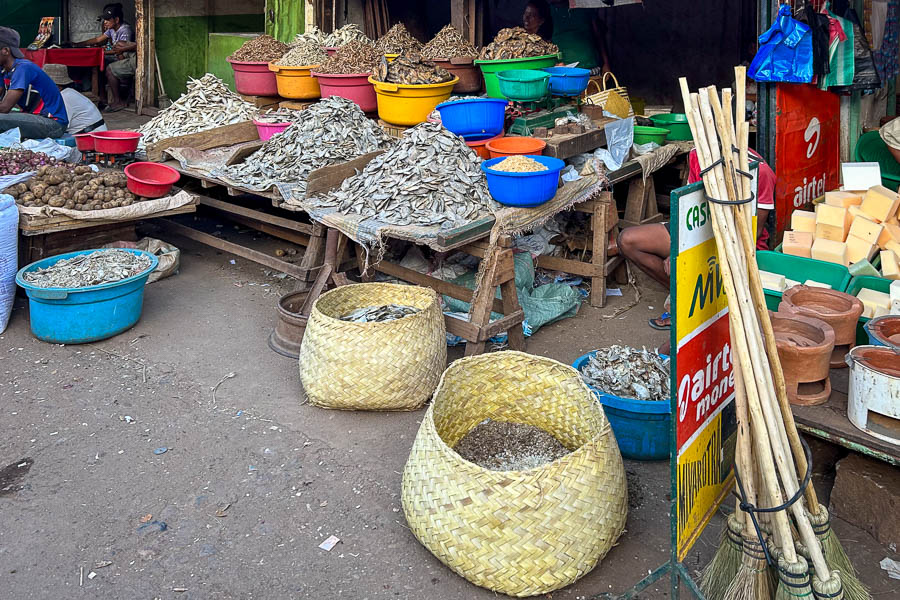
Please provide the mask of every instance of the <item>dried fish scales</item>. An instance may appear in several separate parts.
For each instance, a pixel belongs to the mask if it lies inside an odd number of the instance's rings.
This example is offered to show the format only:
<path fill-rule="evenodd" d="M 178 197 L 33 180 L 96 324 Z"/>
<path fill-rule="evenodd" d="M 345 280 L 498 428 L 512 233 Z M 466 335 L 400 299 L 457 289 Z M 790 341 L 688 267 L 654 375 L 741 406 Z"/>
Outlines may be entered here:
<path fill-rule="evenodd" d="M 327 54 L 320 44 L 313 42 L 305 41 L 294 45 L 282 56 L 275 63 L 276 65 L 283 66 L 306 66 L 319 65 L 327 59 Z"/>
<path fill-rule="evenodd" d="M 340 317 L 340 320 L 346 321 L 363 323 L 368 322 L 384 322 L 396 320 L 414 314 L 421 312 L 421 309 L 412 306 L 393 304 L 363 307 L 352 311 Z"/>
<path fill-rule="evenodd" d="M 136 254 L 119 249 L 108 249 L 80 255 L 67 259 L 62 259 L 47 268 L 24 272 L 22 276 L 27 283 L 40 288 L 79 288 L 120 281 L 146 271 L 151 266 L 151 259 L 145 254 Z"/>
<path fill-rule="evenodd" d="M 443 59 L 469 57 L 474 58 L 478 57 L 478 52 L 476 48 L 456 30 L 456 28 L 449 24 L 443 28 L 422 48 L 421 53 L 422 57 L 429 59 Z"/>
<path fill-rule="evenodd" d="M 290 49 L 287 45 L 266 34 L 264 34 L 246 42 L 228 58 L 233 61 L 238 62 L 269 62 L 280 59 Z"/>
<path fill-rule="evenodd" d="M 406 52 L 419 52 L 423 46 L 421 42 L 414 38 L 401 22 L 392 27 L 387 33 L 375 42 L 375 47 L 381 54 L 400 54 Z"/>
<path fill-rule="evenodd" d="M 481 159 L 458 137 L 436 123 L 423 123 L 406 131 L 401 139 L 384 153 L 376 157 L 357 175 L 344 180 L 341 187 L 328 193 L 309 199 L 310 204 L 323 208 L 332 207 L 345 214 L 353 214 L 391 224 L 454 227 L 491 213 L 497 207 L 487 190 L 485 179 L 480 167 Z"/>
<path fill-rule="evenodd" d="M 596 351 L 581 369 L 581 375 L 585 382 L 597 389 L 621 397 L 647 401 L 660 401 L 669 400 L 670 393 L 669 374 L 670 363 L 657 352 L 643 348 L 639 350 L 628 346 L 613 345 Z"/>
<path fill-rule="evenodd" d="M 425 60 L 415 54 L 404 54 L 391 61 L 383 57 L 373 72 L 373 79 L 385 82 L 407 85 L 423 85 L 440 83 L 451 81 L 454 77 L 448 70 L 437 65 L 433 61 Z"/>
<path fill-rule="evenodd" d="M 497 35 L 492 42 L 483 48 L 479 57 L 482 60 L 504 60 L 556 54 L 560 51 L 558 46 L 544 40 L 538 35 L 529 33 L 520 27 L 502 29 Z"/>

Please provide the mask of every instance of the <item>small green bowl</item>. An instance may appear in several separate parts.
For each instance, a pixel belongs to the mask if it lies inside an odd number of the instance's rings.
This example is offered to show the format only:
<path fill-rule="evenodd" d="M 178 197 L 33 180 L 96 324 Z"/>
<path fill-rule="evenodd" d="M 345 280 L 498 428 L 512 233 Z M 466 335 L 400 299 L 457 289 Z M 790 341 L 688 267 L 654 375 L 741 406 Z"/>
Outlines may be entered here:
<path fill-rule="evenodd" d="M 650 118 L 653 122 L 655 126 L 668 129 L 669 133 L 667 140 L 672 141 L 692 140 L 692 136 L 686 114 L 680 113 L 665 113 L 651 116 Z"/>
<path fill-rule="evenodd" d="M 530 70 L 510 70 L 497 73 L 497 78 L 501 94 L 509 100 L 523 102 L 538 101 L 548 95 L 550 75 L 544 71 Z"/>
<path fill-rule="evenodd" d="M 657 127 L 639 126 L 634 126 L 634 144 L 640 145 L 649 143 L 650 142 L 655 142 L 661 146 L 664 144 L 670 130 Z"/>

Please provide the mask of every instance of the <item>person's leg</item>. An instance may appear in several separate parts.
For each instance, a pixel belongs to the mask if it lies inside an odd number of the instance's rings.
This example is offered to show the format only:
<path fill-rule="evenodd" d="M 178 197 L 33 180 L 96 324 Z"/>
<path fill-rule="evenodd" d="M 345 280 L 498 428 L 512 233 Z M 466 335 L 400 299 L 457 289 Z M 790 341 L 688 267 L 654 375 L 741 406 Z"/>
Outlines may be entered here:
<path fill-rule="evenodd" d="M 669 275 L 664 264 L 670 253 L 670 236 L 667 226 L 660 224 L 649 224 L 622 229 L 618 237 L 618 245 L 620 253 L 646 273 L 667 288 L 669 287 Z"/>
<path fill-rule="evenodd" d="M 107 81 L 110 88 L 110 95 L 111 103 L 107 109 L 112 112 L 120 110 L 126 107 L 126 103 L 121 99 L 119 87 L 121 80 L 134 76 L 136 71 L 136 54 L 111 63 L 107 68 Z"/>
<path fill-rule="evenodd" d="M 14 112 L 15 113 L 0 114 L 0 132 L 4 132 L 11 129 L 19 127 L 22 139 L 32 139 L 55 138 L 61 137 L 65 134 L 66 126 L 64 123 L 38 115 L 28 113 Z"/>

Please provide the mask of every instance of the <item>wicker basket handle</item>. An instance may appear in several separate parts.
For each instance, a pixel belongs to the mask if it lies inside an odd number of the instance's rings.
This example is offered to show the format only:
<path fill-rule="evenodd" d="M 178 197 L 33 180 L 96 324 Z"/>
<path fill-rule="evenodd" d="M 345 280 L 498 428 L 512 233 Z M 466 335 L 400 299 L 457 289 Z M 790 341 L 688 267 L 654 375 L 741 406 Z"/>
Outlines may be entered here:
<path fill-rule="evenodd" d="M 607 77 L 612 77 L 614 84 L 615 89 L 620 87 L 620 86 L 618 81 L 614 74 L 610 70 L 604 74 L 602 79 L 603 85 L 603 91 L 607 91 Z"/>

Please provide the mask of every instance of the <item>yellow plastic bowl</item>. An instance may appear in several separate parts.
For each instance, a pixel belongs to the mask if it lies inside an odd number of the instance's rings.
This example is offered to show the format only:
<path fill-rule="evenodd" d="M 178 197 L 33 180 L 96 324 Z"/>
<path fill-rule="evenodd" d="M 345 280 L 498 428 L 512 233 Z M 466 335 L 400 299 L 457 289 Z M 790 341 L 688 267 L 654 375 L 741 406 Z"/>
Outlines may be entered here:
<path fill-rule="evenodd" d="M 321 96 L 318 80 L 310 73 L 320 65 L 298 66 L 282 66 L 269 62 L 269 69 L 275 73 L 277 89 L 279 96 L 292 99 L 315 99 Z"/>
<path fill-rule="evenodd" d="M 399 56 L 399 53 L 387 53 L 384 55 L 388 62 L 392 62 L 394 60 Z"/>
<path fill-rule="evenodd" d="M 373 84 L 376 90 L 378 114 L 379 118 L 392 125 L 411 126 L 424 122 L 437 105 L 449 98 L 454 85 L 460 80 L 456 77 L 446 83 L 411 85 L 382 82 L 369 77 L 368 81 Z"/>

